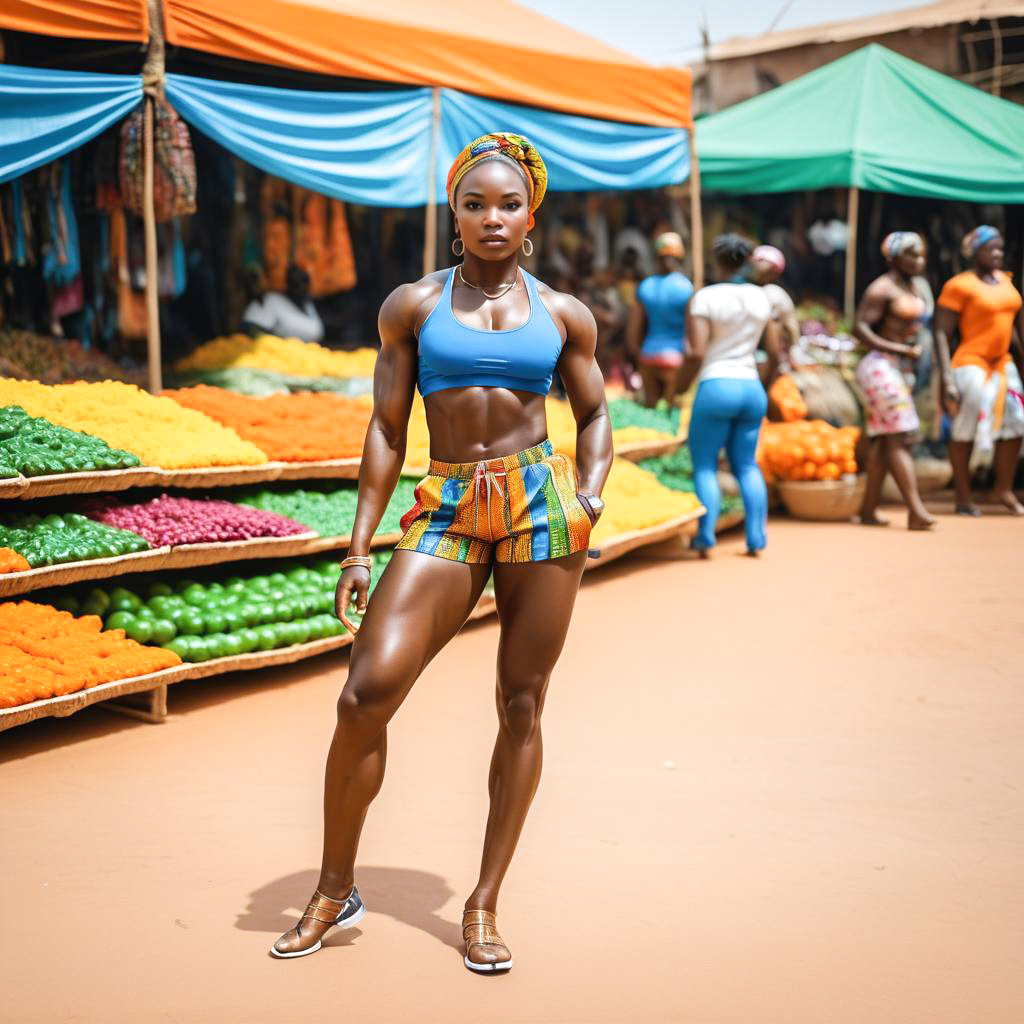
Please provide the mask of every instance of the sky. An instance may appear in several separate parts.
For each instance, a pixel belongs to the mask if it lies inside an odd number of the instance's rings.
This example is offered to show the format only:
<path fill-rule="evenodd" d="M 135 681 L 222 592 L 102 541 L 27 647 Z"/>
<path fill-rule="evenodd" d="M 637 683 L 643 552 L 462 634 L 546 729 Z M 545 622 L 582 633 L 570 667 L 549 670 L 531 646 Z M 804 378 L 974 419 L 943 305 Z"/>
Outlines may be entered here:
<path fill-rule="evenodd" d="M 685 63 L 697 56 L 701 40 L 700 26 L 703 19 L 708 20 L 711 42 L 720 42 L 730 37 L 760 35 L 774 26 L 775 30 L 791 29 L 827 21 L 844 20 L 922 4 L 929 0 L 860 0 L 855 6 L 847 0 L 770 0 L 766 3 L 752 0 L 585 0 L 516 0 L 521 4 L 570 25 L 578 30 L 653 63 Z"/>

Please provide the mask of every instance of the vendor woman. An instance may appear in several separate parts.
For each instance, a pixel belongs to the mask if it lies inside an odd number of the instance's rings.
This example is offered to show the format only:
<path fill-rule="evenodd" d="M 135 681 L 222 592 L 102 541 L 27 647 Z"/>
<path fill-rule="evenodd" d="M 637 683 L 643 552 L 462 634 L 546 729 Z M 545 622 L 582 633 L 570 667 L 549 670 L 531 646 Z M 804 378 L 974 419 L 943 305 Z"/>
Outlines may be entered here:
<path fill-rule="evenodd" d="M 908 529 L 929 530 L 936 522 L 924 505 L 918 490 L 910 444 L 920 425 L 911 392 L 913 365 L 923 351 L 921 336 L 931 311 L 918 283 L 926 264 L 926 243 L 916 232 L 901 231 L 888 234 L 880 247 L 890 269 L 869 285 L 856 312 L 854 334 L 865 350 L 857 369 L 857 379 L 867 410 L 867 433 L 869 440 L 866 487 L 860 514 L 860 523 L 873 526 L 889 525 L 877 511 L 886 474 L 891 473 L 908 509 Z"/>
<path fill-rule="evenodd" d="M 671 405 L 679 391 L 679 379 L 683 356 L 687 305 L 694 291 L 693 284 L 680 270 L 685 251 L 681 237 L 675 232 L 666 232 L 655 238 L 654 247 L 658 261 L 658 273 L 644 279 L 636 290 L 637 299 L 626 331 L 629 353 L 638 360 L 643 389 L 643 399 L 646 406 L 653 407 L 663 398 Z"/>
<path fill-rule="evenodd" d="M 319 883 L 299 923 L 273 943 L 274 957 L 297 957 L 316 952 L 329 928 L 353 926 L 364 915 L 354 868 L 361 826 L 384 776 L 387 725 L 426 666 L 464 625 L 492 574 L 500 626 L 496 688 L 498 728 L 488 783 L 490 798 L 479 878 L 464 907 L 465 966 L 483 974 L 510 969 L 513 956 L 495 926 L 499 892 L 540 778 L 542 749 L 540 721 L 548 683 L 564 642 L 585 562 L 590 533 L 603 508 L 600 495 L 612 462 L 611 431 L 601 374 L 595 362 L 596 324 L 588 309 L 572 296 L 553 291 L 519 267 L 519 257 L 533 250 L 527 234 L 546 190 L 547 171 L 538 151 L 521 135 L 501 132 L 480 137 L 464 149 L 449 171 L 447 192 L 455 219 L 454 266 L 397 288 L 384 302 L 378 317 L 382 347 L 375 367 L 373 412 L 363 449 L 356 518 L 337 591 L 337 613 L 344 619 L 351 600 L 365 616 L 355 638 L 326 769 L 324 847 Z M 402 523 L 404 534 L 370 600 L 370 544 L 404 465 L 409 415 L 417 386 L 423 397 L 430 437 L 431 464 Z M 575 466 L 547 440 L 545 398 L 557 369 L 577 423 Z M 549 927 L 564 930 L 564 918 L 555 906 Z M 437 737 L 439 757 L 455 737 Z M 466 664 L 465 672 L 482 677 L 482 665 Z"/>
<path fill-rule="evenodd" d="M 944 403 L 953 421 L 949 450 L 953 470 L 957 514 L 976 516 L 980 512 L 971 500 L 970 464 L 973 447 L 994 452 L 995 477 L 992 498 L 1015 515 L 1024 515 L 1024 508 L 1014 494 L 1013 483 L 1024 435 L 1024 352 L 1018 320 L 1022 305 L 1021 295 L 1003 268 L 1004 240 L 997 228 L 983 224 L 963 238 L 962 255 L 972 266 L 947 281 L 938 299 L 935 320 L 935 334 Z M 960 341 L 950 359 L 951 340 L 958 331 Z"/>

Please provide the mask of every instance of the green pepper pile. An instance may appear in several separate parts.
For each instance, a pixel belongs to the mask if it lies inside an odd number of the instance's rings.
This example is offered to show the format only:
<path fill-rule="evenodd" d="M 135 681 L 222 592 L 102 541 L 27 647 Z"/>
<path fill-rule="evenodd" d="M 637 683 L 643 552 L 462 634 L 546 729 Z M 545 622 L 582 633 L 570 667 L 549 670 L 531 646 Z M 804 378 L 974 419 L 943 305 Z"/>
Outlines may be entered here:
<path fill-rule="evenodd" d="M 8 406 L 0 409 L 0 477 L 9 477 L 21 474 L 28 477 L 75 472 L 87 472 L 118 469 L 139 466 L 140 460 L 135 454 L 111 448 L 99 438 L 53 424 L 42 418 L 32 417 L 19 406 Z"/>
<path fill-rule="evenodd" d="M 322 536 L 350 536 L 354 523 L 357 500 L 357 488 L 353 483 L 328 485 L 315 489 L 288 487 L 262 488 L 246 492 L 235 500 L 239 503 L 277 514 L 304 524 Z M 415 503 L 415 482 L 403 477 L 399 481 L 378 528 L 378 533 L 392 533 L 400 530 L 400 519 Z"/>
<path fill-rule="evenodd" d="M 140 643 L 160 645 L 178 654 L 184 661 L 192 663 L 257 651 L 266 651 L 344 634 L 345 628 L 334 614 L 335 591 L 340 574 L 337 557 L 286 563 L 279 571 L 201 582 L 191 578 L 169 579 L 149 583 L 144 596 L 123 586 L 82 588 L 54 595 L 49 603 L 77 615 L 99 615 L 107 629 L 123 629 L 128 637 Z M 371 576 L 371 589 L 375 586 L 392 554 L 388 551 L 375 556 Z"/>
<path fill-rule="evenodd" d="M 31 512 L 5 516 L 4 522 L 0 523 L 0 547 L 12 548 L 24 557 L 32 568 L 112 557 L 146 550 L 150 547 L 145 539 L 132 532 L 107 526 L 81 515 L 55 513 L 43 516 Z"/>
<path fill-rule="evenodd" d="M 629 427 L 647 428 L 674 435 L 679 433 L 680 409 L 676 406 L 670 406 L 663 400 L 654 408 L 649 408 L 631 399 L 625 398 L 617 398 L 608 402 L 609 415 L 613 430 Z"/>
<path fill-rule="evenodd" d="M 690 493 L 695 491 L 692 460 L 689 448 L 684 445 L 671 454 L 641 460 L 637 465 L 654 474 L 658 481 L 671 490 Z M 742 508 L 742 502 L 739 497 L 722 494 L 720 516 L 730 515 L 736 510 Z"/>

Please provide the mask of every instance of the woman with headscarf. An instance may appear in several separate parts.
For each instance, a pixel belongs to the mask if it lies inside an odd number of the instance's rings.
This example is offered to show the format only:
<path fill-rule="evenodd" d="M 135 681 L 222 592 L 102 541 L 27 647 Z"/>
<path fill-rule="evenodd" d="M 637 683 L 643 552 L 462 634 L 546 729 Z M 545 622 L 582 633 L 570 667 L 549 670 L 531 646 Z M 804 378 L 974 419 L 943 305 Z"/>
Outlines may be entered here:
<path fill-rule="evenodd" d="M 973 266 L 947 281 L 939 297 L 935 320 L 935 333 L 944 404 L 953 421 L 949 451 L 954 474 L 956 513 L 972 516 L 981 514 L 971 500 L 970 461 L 975 444 L 981 451 L 994 451 L 995 478 L 992 499 L 1003 504 L 1013 515 L 1024 515 L 1024 509 L 1012 489 L 1024 434 L 1024 351 L 1018 319 L 1022 306 L 1021 295 L 1003 268 L 1004 240 L 997 228 L 984 224 L 966 235 L 962 243 L 962 254 Z M 950 359 L 951 338 L 959 332 L 959 343 Z"/>
<path fill-rule="evenodd" d="M 679 371 L 683 361 L 687 304 L 694 292 L 692 283 L 680 270 L 685 251 L 681 237 L 676 232 L 665 232 L 655 239 L 654 246 L 658 262 L 658 273 L 644 279 L 636 290 L 637 301 L 633 308 L 627 331 L 629 352 L 638 362 L 642 382 L 644 403 L 651 408 L 664 398 L 671 406 L 679 392 Z"/>
<path fill-rule="evenodd" d="M 887 235 L 880 248 L 891 269 L 869 285 L 855 314 L 854 334 L 866 350 L 857 367 L 857 380 L 866 405 L 866 430 L 869 440 L 866 486 L 859 519 L 863 525 L 886 526 L 889 521 L 877 513 L 886 474 L 891 473 L 908 508 L 908 529 L 925 531 L 936 524 L 920 497 L 909 445 L 921 425 L 911 394 L 913 362 L 921 356 L 924 347 L 921 336 L 931 311 L 919 284 L 926 262 L 926 243 L 918 233 L 902 231 Z"/>
<path fill-rule="evenodd" d="M 780 332 L 780 357 L 783 362 L 788 362 L 788 353 L 801 334 L 793 300 L 787 291 L 777 283 L 786 268 L 785 254 L 775 246 L 762 244 L 754 248 L 748 264 L 746 278 L 753 283 L 761 286 L 769 300 L 773 319 L 778 323 Z"/>
<path fill-rule="evenodd" d="M 502 132 L 479 137 L 461 152 L 448 174 L 448 199 L 454 212 L 456 265 L 395 289 L 381 307 L 379 325 L 382 344 L 374 374 L 374 404 L 362 455 L 356 518 L 337 590 L 337 613 L 345 622 L 351 600 L 365 616 L 355 638 L 326 770 L 324 853 L 317 889 L 299 923 L 273 943 L 273 956 L 296 957 L 316 952 L 327 929 L 354 925 L 364 913 L 354 877 L 358 839 L 366 813 L 384 778 L 387 725 L 425 667 L 463 626 L 492 574 L 500 625 L 496 694 L 498 730 L 489 776 L 490 806 L 478 883 L 464 905 L 465 966 L 478 973 L 508 970 L 513 957 L 496 929 L 497 898 L 541 774 L 540 720 L 549 678 L 563 646 L 586 558 L 590 532 L 604 508 L 599 496 L 612 464 L 612 442 L 602 376 L 595 362 L 596 325 L 588 310 L 573 296 L 552 291 L 520 267 L 518 255 L 533 252 L 528 234 L 546 188 L 546 169 L 538 152 L 523 136 Z M 417 386 L 423 398 L 430 437 L 431 464 L 402 523 L 404 534 L 370 600 L 370 544 L 404 464 L 409 414 Z M 557 369 L 577 420 L 575 466 L 547 440 L 545 398 Z"/>
<path fill-rule="evenodd" d="M 778 324 L 773 320 L 769 300 L 760 286 L 734 280 L 751 255 L 753 246 L 747 239 L 733 233 L 716 237 L 712 248 L 719 282 L 699 290 L 688 305 L 687 352 L 681 372 L 680 390 L 685 391 L 700 376 L 689 428 L 689 442 L 694 468 L 695 491 L 705 510 L 692 545 L 705 558 L 715 543 L 715 530 L 722 500 L 716 471 L 722 450 L 726 451 L 744 503 L 747 549 L 750 556 L 757 556 L 766 544 L 767 495 L 765 481 L 756 460 L 759 433 L 767 408 L 767 396 L 757 370 L 755 352 L 763 341 L 769 359 L 768 378 L 773 376 L 778 364 Z"/>

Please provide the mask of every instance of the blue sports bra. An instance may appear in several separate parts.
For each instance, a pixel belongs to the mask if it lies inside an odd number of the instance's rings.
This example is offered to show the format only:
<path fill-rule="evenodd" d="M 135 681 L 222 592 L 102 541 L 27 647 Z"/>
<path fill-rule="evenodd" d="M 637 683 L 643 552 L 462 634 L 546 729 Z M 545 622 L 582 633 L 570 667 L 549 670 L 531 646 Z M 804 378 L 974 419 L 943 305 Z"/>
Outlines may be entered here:
<path fill-rule="evenodd" d="M 454 267 L 450 272 L 439 300 L 420 328 L 418 342 L 418 388 L 423 397 L 440 390 L 474 386 L 497 387 L 546 395 L 550 390 L 554 368 L 561 353 L 563 342 L 558 329 L 537 293 L 535 278 L 521 269 L 530 302 L 530 315 L 525 325 L 507 330 L 485 330 L 467 326 L 456 318 L 452 309 L 452 290 L 455 273 Z"/>

